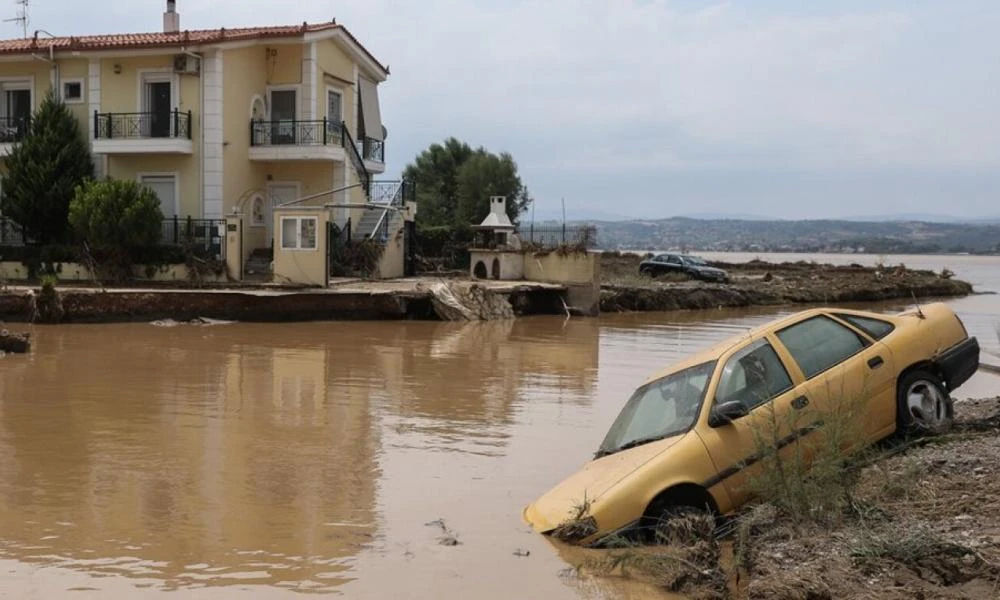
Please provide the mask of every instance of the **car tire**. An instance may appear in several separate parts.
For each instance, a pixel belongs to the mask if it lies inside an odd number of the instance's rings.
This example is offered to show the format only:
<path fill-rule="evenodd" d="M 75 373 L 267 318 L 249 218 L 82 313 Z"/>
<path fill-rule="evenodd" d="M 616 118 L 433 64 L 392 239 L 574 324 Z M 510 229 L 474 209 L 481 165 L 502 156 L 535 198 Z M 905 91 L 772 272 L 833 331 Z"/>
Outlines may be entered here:
<path fill-rule="evenodd" d="M 655 277 L 655 273 L 652 269 L 647 267 L 648 268 L 641 268 L 640 271 L 640 275 L 648 277 Z"/>
<path fill-rule="evenodd" d="M 940 378 L 934 374 L 923 370 L 915 370 L 904 375 L 899 381 L 897 387 L 897 430 L 904 435 L 921 434 L 940 434 L 950 429 L 954 421 L 954 412 L 953 401 Z"/>

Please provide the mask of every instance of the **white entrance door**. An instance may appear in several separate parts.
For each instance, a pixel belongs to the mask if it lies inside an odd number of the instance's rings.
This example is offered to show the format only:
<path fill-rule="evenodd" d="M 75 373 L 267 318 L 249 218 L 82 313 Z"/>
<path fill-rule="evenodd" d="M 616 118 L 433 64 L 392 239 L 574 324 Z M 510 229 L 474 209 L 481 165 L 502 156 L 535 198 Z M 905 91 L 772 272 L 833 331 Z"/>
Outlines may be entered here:
<path fill-rule="evenodd" d="M 176 178 L 172 175 L 148 175 L 141 178 L 141 183 L 146 187 L 152 190 L 157 196 L 160 202 L 160 207 L 164 217 L 169 218 L 174 217 L 177 213 Z"/>
<path fill-rule="evenodd" d="M 268 185 L 268 196 L 265 209 L 266 236 L 269 245 L 273 243 L 273 225 L 274 221 L 273 216 L 273 209 L 279 205 L 298 199 L 298 184 L 281 183 Z"/>

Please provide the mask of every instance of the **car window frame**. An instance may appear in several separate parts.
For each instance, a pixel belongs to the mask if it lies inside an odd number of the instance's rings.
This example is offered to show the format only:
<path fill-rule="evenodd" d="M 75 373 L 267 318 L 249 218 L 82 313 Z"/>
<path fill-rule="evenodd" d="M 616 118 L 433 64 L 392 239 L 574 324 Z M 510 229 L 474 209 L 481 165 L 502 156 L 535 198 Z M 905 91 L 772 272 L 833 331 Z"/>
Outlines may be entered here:
<path fill-rule="evenodd" d="M 847 326 L 858 331 L 875 342 L 879 342 L 895 332 L 896 328 L 896 324 L 889 320 L 865 315 L 857 315 L 849 313 L 835 312 L 830 314 L 830 316 L 842 322 Z M 850 317 L 859 318 L 877 321 L 884 323 L 890 326 L 889 331 L 881 336 L 877 336 L 867 328 L 850 320 Z"/>
<path fill-rule="evenodd" d="M 790 391 L 795 390 L 800 383 L 801 371 L 795 363 L 796 370 L 792 371 L 791 366 L 787 361 L 793 359 L 789 353 L 787 360 L 781 350 L 787 350 L 784 346 L 780 349 L 776 347 L 775 340 L 771 336 L 767 335 L 750 340 L 729 352 L 725 359 L 719 358 L 715 367 L 715 374 L 714 385 L 711 389 L 711 397 L 710 408 L 714 408 L 720 405 L 718 394 L 721 386 L 725 368 L 731 359 L 749 346 L 763 342 L 769 346 L 782 367 L 789 381 L 788 387 L 771 395 L 768 399 L 752 407 L 748 407 L 748 412 L 753 412 L 772 403 L 778 398 Z"/>
<path fill-rule="evenodd" d="M 802 319 L 774 331 L 773 336 L 776 343 L 780 344 L 784 352 L 793 363 L 798 372 L 802 377 L 804 383 L 823 375 L 835 368 L 846 363 L 869 349 L 877 342 L 870 339 L 865 335 L 827 313 L 819 313 Z M 861 348 L 852 354 L 816 373 L 809 375 L 805 372 L 789 348 L 779 337 L 780 333 L 796 326 L 818 318 L 825 318 L 842 327 L 857 337 L 861 343 Z"/>
<path fill-rule="evenodd" d="M 667 264 L 679 266 L 684 266 L 683 260 L 680 256 L 676 255 L 668 255 Z M 674 259 L 673 261 L 669 259 Z"/>
<path fill-rule="evenodd" d="M 664 264 L 666 263 L 666 258 L 669 255 L 665 254 L 655 255 L 652 259 L 651 258 L 652 262 Z"/>

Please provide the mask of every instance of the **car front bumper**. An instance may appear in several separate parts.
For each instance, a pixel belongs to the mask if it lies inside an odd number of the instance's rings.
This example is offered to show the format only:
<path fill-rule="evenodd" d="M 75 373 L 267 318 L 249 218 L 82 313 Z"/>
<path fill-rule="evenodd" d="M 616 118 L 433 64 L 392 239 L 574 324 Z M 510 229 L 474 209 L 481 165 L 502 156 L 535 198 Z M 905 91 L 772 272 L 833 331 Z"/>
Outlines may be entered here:
<path fill-rule="evenodd" d="M 939 355 L 935 361 L 941 370 L 949 391 L 953 391 L 966 382 L 979 368 L 980 347 L 977 338 L 970 337 L 946 350 Z"/>

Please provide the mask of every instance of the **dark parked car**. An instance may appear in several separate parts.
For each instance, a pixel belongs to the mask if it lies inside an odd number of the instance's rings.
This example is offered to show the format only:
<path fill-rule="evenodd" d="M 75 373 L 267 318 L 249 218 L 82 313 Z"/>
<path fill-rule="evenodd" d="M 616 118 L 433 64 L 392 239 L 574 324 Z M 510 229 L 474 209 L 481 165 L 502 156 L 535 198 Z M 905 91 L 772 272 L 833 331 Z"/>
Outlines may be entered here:
<path fill-rule="evenodd" d="M 693 278 L 707 281 L 728 282 L 730 278 L 725 270 L 711 266 L 700 257 L 678 254 L 659 254 L 641 262 L 639 268 L 640 273 L 649 276 L 655 276 L 667 273 L 683 273 Z"/>

